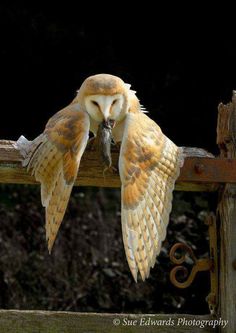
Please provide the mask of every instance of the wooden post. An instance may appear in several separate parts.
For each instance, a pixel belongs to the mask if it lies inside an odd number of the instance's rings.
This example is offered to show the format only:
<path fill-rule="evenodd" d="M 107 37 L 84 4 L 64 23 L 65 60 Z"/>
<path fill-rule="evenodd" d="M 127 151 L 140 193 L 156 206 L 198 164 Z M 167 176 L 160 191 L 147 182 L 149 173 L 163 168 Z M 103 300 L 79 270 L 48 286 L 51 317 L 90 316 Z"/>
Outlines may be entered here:
<path fill-rule="evenodd" d="M 226 183 L 220 194 L 218 209 L 220 220 L 220 274 L 219 278 L 220 312 L 220 317 L 225 320 L 229 320 L 227 327 L 223 331 L 226 333 L 231 333 L 236 332 L 236 185 L 234 184 Z M 220 104 L 218 110 L 217 139 L 217 143 L 220 149 L 221 157 L 232 158 L 236 158 L 236 91 L 233 94 L 232 102 L 226 105 Z"/>

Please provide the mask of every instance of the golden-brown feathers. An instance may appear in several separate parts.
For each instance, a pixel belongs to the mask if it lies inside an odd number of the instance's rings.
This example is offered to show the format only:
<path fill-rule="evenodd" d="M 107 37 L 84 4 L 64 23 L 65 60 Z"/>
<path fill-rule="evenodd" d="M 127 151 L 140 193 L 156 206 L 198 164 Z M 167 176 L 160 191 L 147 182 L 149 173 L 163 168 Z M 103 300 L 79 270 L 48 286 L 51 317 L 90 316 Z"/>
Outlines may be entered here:
<path fill-rule="evenodd" d="M 174 183 L 178 176 L 182 158 L 182 153 L 180 149 L 164 135 L 158 126 L 154 122 L 141 112 L 129 114 L 126 118 L 126 122 L 120 155 L 119 166 L 120 174 L 122 185 L 122 225 L 123 237 L 127 259 L 134 278 L 137 282 L 137 273 L 139 271 L 143 280 L 149 276 L 150 268 L 154 266 L 155 260 L 157 255 L 160 251 L 161 245 L 166 236 L 166 228 L 168 223 L 171 206 Z"/>
<path fill-rule="evenodd" d="M 154 266 L 156 258 L 160 251 L 162 242 L 166 235 L 166 230 L 170 214 L 174 184 L 178 176 L 182 161 L 182 151 L 164 135 L 156 123 L 142 113 L 141 107 L 134 91 L 130 90 L 130 86 L 123 82 L 120 78 L 106 74 L 98 74 L 86 79 L 79 90 L 77 96 L 69 106 L 55 114 L 47 123 L 44 133 L 31 142 L 22 137 L 18 141 L 18 147 L 24 157 L 23 163 L 41 184 L 41 195 L 42 203 L 46 210 L 46 235 L 50 252 L 66 209 L 79 166 L 81 157 L 87 144 L 89 130 L 95 134 L 99 126 L 98 120 L 86 109 L 85 102 L 86 96 L 102 95 L 105 100 L 110 95 L 122 94 L 121 111 L 113 113 L 118 119 L 112 119 L 115 123 L 112 133 L 113 139 L 117 142 L 121 141 L 121 146 L 119 162 L 119 169 L 122 186 L 121 192 L 122 196 L 122 229 L 125 251 L 128 263 L 133 276 L 136 281 L 139 271 L 143 280 L 149 276 L 150 268 Z"/>
<path fill-rule="evenodd" d="M 48 248 L 50 253 L 66 209 L 72 188 L 77 175 L 78 170 L 81 157 L 87 144 L 89 129 L 89 118 L 87 113 L 81 110 L 76 109 L 75 105 L 71 105 L 57 113 L 48 121 L 44 133 L 30 143 L 26 152 L 25 157 L 27 168 L 35 178 L 35 179 L 41 183 L 41 201 L 46 210 L 46 236 L 48 243 Z M 19 143 L 19 148 L 23 145 Z"/>
<path fill-rule="evenodd" d="M 121 93 L 122 95 L 127 89 L 127 88 L 123 80 L 122 80 L 118 77 L 112 75 L 106 74 L 99 74 L 88 77 L 85 81 L 84 81 L 79 91 L 84 95 L 82 96 L 95 95 L 113 95 Z"/>

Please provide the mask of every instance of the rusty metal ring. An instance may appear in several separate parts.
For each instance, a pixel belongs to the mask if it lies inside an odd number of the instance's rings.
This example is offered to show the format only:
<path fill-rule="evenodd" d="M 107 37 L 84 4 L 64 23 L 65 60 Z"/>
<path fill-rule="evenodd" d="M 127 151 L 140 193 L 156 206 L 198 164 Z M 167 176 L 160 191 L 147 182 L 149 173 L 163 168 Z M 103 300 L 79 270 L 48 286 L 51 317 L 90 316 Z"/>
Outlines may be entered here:
<path fill-rule="evenodd" d="M 186 261 L 186 256 L 188 253 L 196 263 L 197 259 L 194 254 L 192 248 L 185 244 L 180 242 L 175 244 L 174 244 L 171 249 L 169 255 L 172 262 L 178 265 L 180 265 Z M 178 250 L 181 249 L 185 251 L 179 258 L 176 258 L 177 250 Z"/>
<path fill-rule="evenodd" d="M 183 266 L 177 266 L 173 268 L 170 273 L 170 279 L 173 285 L 179 288 L 183 288 L 182 289 L 187 287 L 191 284 L 191 280 L 190 282 L 189 280 L 190 275 L 185 282 L 180 282 L 178 281 L 176 276 L 178 272 L 182 272 L 183 273 L 185 278 L 188 276 L 189 272 L 187 268 Z"/>

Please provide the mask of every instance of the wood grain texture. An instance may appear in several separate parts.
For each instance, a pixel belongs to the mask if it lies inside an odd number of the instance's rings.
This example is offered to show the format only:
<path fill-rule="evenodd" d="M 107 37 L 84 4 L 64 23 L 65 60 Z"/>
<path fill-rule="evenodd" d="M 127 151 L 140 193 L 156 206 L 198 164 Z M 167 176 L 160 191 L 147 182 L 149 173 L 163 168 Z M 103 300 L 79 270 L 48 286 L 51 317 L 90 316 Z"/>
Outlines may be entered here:
<path fill-rule="evenodd" d="M 220 301 L 220 308 L 219 310 L 222 318 L 230 320 L 226 328 L 221 331 L 227 333 L 236 332 L 236 268 L 235 264 L 236 260 L 236 185 L 232 184 L 226 183 L 220 195 L 218 207 L 220 218 L 220 283 L 219 287 Z M 236 94 L 234 91 L 232 102 L 226 105 L 220 104 L 218 111 L 217 138 L 217 143 L 220 149 L 221 157 L 226 158 L 236 158 Z"/>
<path fill-rule="evenodd" d="M 176 315 L 162 314 L 158 315 L 148 314 L 106 314 L 84 313 L 61 312 L 43 311 L 28 311 L 6 310 L 0 310 L 0 332 L 9 333 L 125 333 L 141 333 L 145 332 L 152 333 L 160 332 L 165 333 L 171 332 L 175 329 L 178 333 L 195 332 L 193 333 L 204 332 L 213 332 L 217 331 L 208 326 L 201 328 L 199 326 L 185 325 L 178 325 L 179 318 L 184 318 L 188 321 L 195 320 L 214 320 L 214 318 L 209 315 L 201 316 L 185 315 Z M 174 322 L 174 327 L 167 324 L 171 318 Z M 133 323 L 133 325 L 126 325 L 127 320 Z M 116 320 L 120 322 L 116 326 L 113 322 Z M 144 326 L 144 322 L 148 323 L 148 319 L 150 324 Z M 151 325 L 151 321 L 154 323 Z"/>
<path fill-rule="evenodd" d="M 229 182 L 236 183 L 236 159 L 228 158 L 220 158 L 198 157 L 187 157 L 183 166 L 176 184 L 176 190 L 189 191 L 216 191 L 221 183 Z M 14 141 L 0 140 L 0 182 L 3 183 L 28 184 L 37 184 L 35 180 L 25 169 L 21 167 L 21 156 L 14 146 Z M 118 172 L 112 173 L 107 172 L 104 178 L 103 171 L 103 167 L 95 152 L 90 150 L 86 150 L 82 158 L 79 173 L 79 177 L 77 177 L 76 185 L 85 186 L 114 187 L 120 187 L 121 185 Z M 118 166 L 119 153 L 115 149 L 112 153 L 113 166 Z"/>

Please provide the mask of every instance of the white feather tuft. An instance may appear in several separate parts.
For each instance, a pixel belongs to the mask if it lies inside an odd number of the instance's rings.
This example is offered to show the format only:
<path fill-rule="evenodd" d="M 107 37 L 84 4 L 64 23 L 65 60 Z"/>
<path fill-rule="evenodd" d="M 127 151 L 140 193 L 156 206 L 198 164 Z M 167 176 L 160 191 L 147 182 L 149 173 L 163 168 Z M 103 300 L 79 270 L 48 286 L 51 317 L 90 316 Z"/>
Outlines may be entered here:
<path fill-rule="evenodd" d="M 129 90 L 131 86 L 131 84 L 125 83 L 125 85 Z"/>

